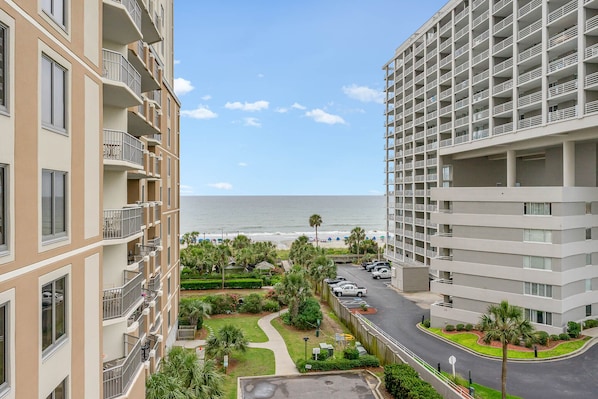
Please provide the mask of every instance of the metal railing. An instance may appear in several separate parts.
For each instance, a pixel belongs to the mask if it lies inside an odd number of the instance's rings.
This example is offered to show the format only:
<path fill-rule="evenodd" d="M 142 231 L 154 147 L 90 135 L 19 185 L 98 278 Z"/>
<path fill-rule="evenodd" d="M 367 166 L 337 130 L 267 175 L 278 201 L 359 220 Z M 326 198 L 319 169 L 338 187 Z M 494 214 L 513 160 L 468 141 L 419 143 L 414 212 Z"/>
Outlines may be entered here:
<path fill-rule="evenodd" d="M 497 126 L 495 126 L 493 131 L 493 135 L 498 135 L 506 133 L 513 131 L 513 122 L 511 122 Z"/>
<path fill-rule="evenodd" d="M 104 399 L 109 399 L 121 396 L 127 391 L 133 377 L 141 365 L 141 343 L 139 339 L 128 334 L 124 334 L 124 339 L 125 357 L 114 361 L 104 363 L 103 368 L 103 387 Z"/>
<path fill-rule="evenodd" d="M 574 79 L 548 88 L 548 97 L 551 98 L 559 95 L 568 93 L 577 90 L 577 79 Z"/>
<path fill-rule="evenodd" d="M 548 14 L 548 23 L 551 23 L 571 12 L 577 10 L 577 6 L 578 2 L 577 0 L 573 0 L 553 11 Z"/>
<path fill-rule="evenodd" d="M 141 283 L 143 279 L 143 275 L 141 273 L 130 271 L 124 271 L 123 282 L 123 286 L 118 288 L 104 289 L 103 292 L 103 320 L 108 320 L 124 316 L 141 297 Z"/>
<path fill-rule="evenodd" d="M 513 42 L 513 36 L 509 36 L 509 37 L 499 42 L 493 46 L 493 52 L 496 53 L 504 49 L 509 46 L 512 46 Z"/>
<path fill-rule="evenodd" d="M 539 43 L 519 53 L 518 61 L 521 62 L 525 61 L 539 54 L 541 54 L 542 48 L 542 43 Z"/>
<path fill-rule="evenodd" d="M 548 114 L 548 122 L 552 122 L 556 121 L 561 120 L 572 118 L 577 116 L 577 106 L 573 106 L 568 108 L 567 108 L 550 112 Z"/>
<path fill-rule="evenodd" d="M 122 131 L 103 129 L 103 159 L 130 162 L 139 165 L 143 168 L 143 143 L 139 140 L 127 133 Z"/>
<path fill-rule="evenodd" d="M 143 209 L 140 207 L 133 207 L 135 208 L 113 209 L 104 210 L 103 239 L 122 239 L 141 232 L 142 221 L 143 217 Z"/>
<path fill-rule="evenodd" d="M 548 72 L 551 73 L 559 70 L 571 65 L 577 64 L 578 60 L 577 52 L 568 55 L 558 59 L 551 61 L 548 66 Z"/>
<path fill-rule="evenodd" d="M 521 129 L 527 128 L 539 125 L 542 123 L 542 116 L 540 115 L 537 115 L 524 119 L 518 121 L 518 128 Z"/>
<path fill-rule="evenodd" d="M 513 80 L 511 79 L 496 85 L 493 88 L 493 95 L 495 95 L 507 90 L 509 90 L 513 88 Z"/>
<path fill-rule="evenodd" d="M 542 0 L 534 0 L 518 9 L 518 18 L 520 18 L 525 15 L 532 11 L 542 4 Z"/>
<path fill-rule="evenodd" d="M 585 59 L 587 59 L 598 55 L 598 43 L 597 43 L 586 48 L 584 53 Z"/>
<path fill-rule="evenodd" d="M 542 20 L 540 19 L 529 25 L 519 30 L 518 35 L 518 39 L 520 40 L 530 35 L 538 30 L 542 28 Z"/>
<path fill-rule="evenodd" d="M 113 2 L 121 4 L 126 8 L 137 28 L 141 31 L 141 8 L 136 0 L 112 0 Z"/>
<path fill-rule="evenodd" d="M 498 105 L 493 108 L 493 112 L 495 115 L 498 114 L 509 111 L 512 111 L 513 107 L 513 102 L 511 101 L 509 101 Z"/>
<path fill-rule="evenodd" d="M 149 279 L 148 284 L 148 289 L 154 291 L 158 291 L 161 287 L 161 273 L 160 271 L 156 272 L 153 277 Z"/>
<path fill-rule="evenodd" d="M 117 52 L 105 49 L 103 49 L 103 76 L 108 79 L 124 83 L 138 96 L 141 97 L 141 75 L 123 55 Z"/>
<path fill-rule="evenodd" d="M 556 46 L 569 40 L 577 37 L 578 31 L 578 26 L 574 26 L 558 34 L 551 37 L 550 38 L 548 42 L 548 47 L 549 49 Z"/>
<path fill-rule="evenodd" d="M 513 16 L 512 14 L 495 24 L 493 30 L 494 34 L 499 33 L 500 30 L 504 29 L 504 28 L 512 25 L 513 21 Z"/>
<path fill-rule="evenodd" d="M 494 74 L 496 74 L 513 66 L 513 59 L 512 57 L 495 65 L 493 69 Z"/>
<path fill-rule="evenodd" d="M 585 104 L 585 112 L 586 114 L 596 112 L 598 111 L 598 101 L 593 101 Z"/>

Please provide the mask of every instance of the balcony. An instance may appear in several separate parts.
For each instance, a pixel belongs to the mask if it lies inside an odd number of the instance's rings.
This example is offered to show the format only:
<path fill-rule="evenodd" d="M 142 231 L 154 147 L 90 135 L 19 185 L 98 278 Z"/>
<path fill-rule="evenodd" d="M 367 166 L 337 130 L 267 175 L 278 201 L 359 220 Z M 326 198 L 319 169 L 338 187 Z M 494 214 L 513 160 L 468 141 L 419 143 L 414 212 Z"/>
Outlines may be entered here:
<path fill-rule="evenodd" d="M 140 74 L 141 76 L 141 92 L 147 92 L 153 90 L 159 89 L 161 80 L 155 77 L 154 67 L 155 63 L 154 55 L 148 46 L 141 40 L 138 41 L 130 45 L 127 59 Z"/>
<path fill-rule="evenodd" d="M 573 39 L 577 38 L 578 30 L 577 26 L 572 26 L 572 27 L 558 34 L 554 35 L 549 39 L 548 44 L 548 48 L 550 49 L 567 42 Z"/>
<path fill-rule="evenodd" d="M 103 83 L 104 104 L 122 108 L 140 105 L 142 104 L 141 97 L 141 76 L 127 59 L 120 53 L 109 50 L 103 49 Z"/>
<path fill-rule="evenodd" d="M 518 127 L 519 129 L 523 129 L 541 125 L 542 121 L 542 116 L 540 115 L 536 115 L 525 119 L 522 119 L 518 121 Z"/>
<path fill-rule="evenodd" d="M 143 209 L 140 207 L 131 207 L 133 208 L 113 209 L 104 210 L 103 238 L 106 240 L 115 240 L 122 239 L 133 236 L 141 232 L 142 221 L 143 217 Z"/>
<path fill-rule="evenodd" d="M 493 88 L 493 96 L 499 96 L 499 94 L 509 91 L 506 93 L 507 97 L 512 97 L 513 80 L 511 79 L 496 85 Z"/>
<path fill-rule="evenodd" d="M 103 35 L 103 39 L 123 45 L 139 40 L 142 36 L 141 31 L 141 8 L 136 0 L 103 0 L 103 27 L 102 31 Z"/>
<path fill-rule="evenodd" d="M 107 362 L 103 364 L 103 387 L 104 399 L 112 399 L 124 395 L 129 387 L 134 377 L 141 366 L 141 343 L 139 338 L 124 334 L 124 349 L 125 357 L 115 360 Z"/>
<path fill-rule="evenodd" d="M 550 99 L 562 96 L 568 93 L 573 93 L 577 91 L 577 78 L 572 80 L 568 81 L 561 84 L 555 85 L 548 88 L 548 98 Z"/>
<path fill-rule="evenodd" d="M 162 134 L 160 133 L 154 133 L 146 136 L 148 147 L 155 147 L 156 145 L 160 145 L 162 142 Z"/>
<path fill-rule="evenodd" d="M 143 169 L 143 143 L 137 139 L 125 132 L 107 129 L 103 130 L 103 152 L 104 164 L 110 169 Z"/>
<path fill-rule="evenodd" d="M 108 320 L 123 317 L 129 313 L 142 298 L 142 286 L 141 284 L 144 277 L 141 273 L 129 271 L 123 271 L 123 286 L 115 288 L 107 289 L 103 289 L 103 320 Z"/>
<path fill-rule="evenodd" d="M 576 66 L 578 61 L 577 51 L 575 53 L 567 55 L 558 59 L 551 61 L 548 66 L 548 73 L 550 74 L 566 68 L 570 66 Z"/>
<path fill-rule="evenodd" d="M 511 76 L 512 72 L 513 61 L 513 57 L 503 61 L 495 65 L 493 69 L 493 74 L 497 76 Z"/>
<path fill-rule="evenodd" d="M 568 119 L 573 118 L 577 116 L 577 106 L 573 106 L 564 109 L 553 111 L 548 113 L 548 122 L 553 122 Z"/>
<path fill-rule="evenodd" d="M 154 113 L 159 112 L 156 108 L 149 100 L 145 99 L 143 104 L 138 106 L 129 108 L 127 122 L 127 131 L 135 137 L 146 136 L 152 136 L 157 133 L 160 133 L 160 126 L 155 126 L 155 118 Z"/>
<path fill-rule="evenodd" d="M 157 10 L 154 10 L 155 2 L 151 0 L 136 0 L 141 9 L 141 31 L 143 36 L 143 40 L 148 44 L 152 44 L 162 40 L 160 29 L 162 22 L 157 14 Z"/>
<path fill-rule="evenodd" d="M 161 273 L 159 270 L 158 272 L 154 274 L 154 276 L 149 279 L 148 284 L 148 289 L 154 291 L 159 291 L 161 288 Z"/>
<path fill-rule="evenodd" d="M 567 15 L 577 10 L 577 0 L 571 0 L 571 1 L 553 11 L 548 14 L 548 25 Z"/>
<path fill-rule="evenodd" d="M 513 122 L 510 122 L 505 124 L 499 125 L 494 127 L 493 135 L 500 135 L 506 133 L 512 132 L 513 130 Z"/>

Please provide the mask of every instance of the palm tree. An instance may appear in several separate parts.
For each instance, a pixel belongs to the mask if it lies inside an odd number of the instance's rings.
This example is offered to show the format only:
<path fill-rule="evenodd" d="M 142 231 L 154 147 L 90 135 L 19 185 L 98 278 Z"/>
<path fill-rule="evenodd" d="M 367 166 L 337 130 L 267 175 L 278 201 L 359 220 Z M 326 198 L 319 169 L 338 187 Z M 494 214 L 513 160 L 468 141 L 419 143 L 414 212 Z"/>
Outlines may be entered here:
<path fill-rule="evenodd" d="M 229 355 L 234 351 L 238 350 L 244 352 L 247 350 L 248 342 L 242 330 L 239 328 L 231 324 L 226 324 L 214 334 L 209 336 L 206 343 L 206 353 L 210 356 L 222 359 L 225 355 Z"/>
<path fill-rule="evenodd" d="M 284 275 L 283 280 L 275 285 L 275 290 L 280 296 L 284 303 L 288 305 L 290 321 L 292 325 L 298 314 L 299 306 L 308 298 L 312 295 L 311 290 L 303 269 L 293 269 L 292 271 Z"/>
<path fill-rule="evenodd" d="M 180 381 L 175 377 L 166 374 L 162 372 L 158 372 L 151 375 L 146 383 L 146 399 L 187 399 L 187 395 L 183 391 Z"/>
<path fill-rule="evenodd" d="M 315 227 L 316 246 L 318 246 L 318 227 L 322 225 L 322 220 L 321 216 L 317 214 L 312 214 L 309 219 L 309 223 L 310 227 Z"/>
<path fill-rule="evenodd" d="M 347 244 L 351 246 L 355 245 L 357 254 L 359 257 L 360 251 L 360 245 L 365 239 L 365 231 L 360 227 L 356 227 L 351 230 L 351 232 L 349 237 L 347 240 Z"/>
<path fill-rule="evenodd" d="M 222 275 L 222 289 L 224 289 L 224 280 L 225 268 L 228 264 L 231 253 L 230 247 L 225 243 L 220 243 L 216 248 L 215 254 L 214 254 L 216 262 L 219 268 Z"/>
<path fill-rule="evenodd" d="M 316 288 L 315 291 L 318 292 L 323 280 L 326 278 L 334 278 L 336 275 L 336 265 L 333 260 L 329 258 L 324 255 L 317 255 L 310 264 L 308 270 L 309 275 L 313 281 Z"/>
<path fill-rule="evenodd" d="M 521 339 L 526 340 L 534 340 L 534 328 L 529 321 L 524 318 L 523 310 L 519 307 L 511 305 L 505 299 L 498 305 L 490 305 L 486 314 L 482 315 L 481 320 L 481 329 L 484 333 L 483 341 L 487 343 L 496 340 L 500 341 L 502 345 L 502 372 L 501 376 L 502 388 L 502 399 L 506 399 L 507 359 L 508 344 L 517 344 Z"/>
<path fill-rule="evenodd" d="M 318 249 L 309 244 L 307 236 L 304 235 L 297 238 L 291 245 L 289 253 L 289 258 L 294 264 L 302 266 L 307 266 L 313 259 L 316 256 Z"/>
<path fill-rule="evenodd" d="M 211 306 L 210 304 L 195 298 L 181 298 L 179 308 L 180 306 L 179 316 L 183 318 L 187 318 L 190 325 L 197 326 L 198 321 L 205 317 L 209 317 L 209 313 L 211 312 Z"/>

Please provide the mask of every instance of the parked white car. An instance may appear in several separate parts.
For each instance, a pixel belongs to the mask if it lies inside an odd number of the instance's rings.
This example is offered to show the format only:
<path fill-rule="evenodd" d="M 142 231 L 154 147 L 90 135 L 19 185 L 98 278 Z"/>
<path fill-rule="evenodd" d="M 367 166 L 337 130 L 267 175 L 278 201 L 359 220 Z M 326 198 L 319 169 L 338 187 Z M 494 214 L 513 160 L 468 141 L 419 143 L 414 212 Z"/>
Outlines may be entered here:
<path fill-rule="evenodd" d="M 387 268 L 381 268 L 377 270 L 372 272 L 372 278 L 377 279 L 387 279 L 391 278 L 391 270 Z"/>

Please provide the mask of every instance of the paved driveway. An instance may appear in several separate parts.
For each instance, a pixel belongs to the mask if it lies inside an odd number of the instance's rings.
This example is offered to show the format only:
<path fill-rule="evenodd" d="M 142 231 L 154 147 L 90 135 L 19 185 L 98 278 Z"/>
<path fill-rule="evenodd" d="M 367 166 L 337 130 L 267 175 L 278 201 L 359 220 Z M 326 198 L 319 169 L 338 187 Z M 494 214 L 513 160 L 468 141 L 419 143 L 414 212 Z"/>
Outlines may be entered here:
<path fill-rule="evenodd" d="M 365 316 L 434 367 L 440 362 L 441 369 L 447 371 L 452 370 L 447 358 L 453 355 L 457 358 L 456 372 L 467 378 L 470 369 L 474 382 L 500 390 L 501 361 L 482 358 L 447 344 L 418 330 L 416 324 L 422 320 L 422 316 L 429 319 L 429 310 L 422 308 L 387 286 L 390 281 L 372 279 L 371 274 L 354 265 L 340 265 L 337 273 L 368 288 L 367 303 L 379 310 L 376 314 Z M 529 363 L 509 362 L 507 383 L 508 393 L 527 399 L 598 398 L 598 345 L 595 345 L 581 355 L 569 359 Z"/>

